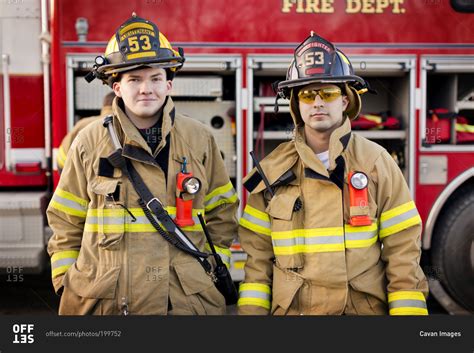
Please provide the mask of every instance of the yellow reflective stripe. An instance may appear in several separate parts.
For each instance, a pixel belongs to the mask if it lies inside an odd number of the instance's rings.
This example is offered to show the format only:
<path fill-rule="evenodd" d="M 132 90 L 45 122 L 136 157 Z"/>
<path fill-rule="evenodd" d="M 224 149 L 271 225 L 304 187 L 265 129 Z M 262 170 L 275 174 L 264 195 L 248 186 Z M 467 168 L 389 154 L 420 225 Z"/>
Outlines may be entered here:
<path fill-rule="evenodd" d="M 58 165 L 61 169 L 63 168 L 67 157 L 62 145 L 61 145 L 58 150 L 57 160 L 58 164 Z"/>
<path fill-rule="evenodd" d="M 230 268 L 230 263 L 232 254 L 229 248 L 222 248 L 215 245 L 214 246 L 214 247 L 216 251 L 220 256 L 223 262 L 227 268 Z M 206 242 L 205 245 L 205 249 L 209 252 L 211 252 L 211 249 L 209 243 Z"/>
<path fill-rule="evenodd" d="M 235 203 L 238 199 L 235 191 L 231 182 L 229 182 L 222 186 L 215 189 L 205 196 L 204 200 L 205 208 L 206 212 L 209 212 L 217 207 L 222 204 Z"/>
<path fill-rule="evenodd" d="M 67 270 L 72 266 L 70 265 L 65 265 L 52 269 L 52 278 L 58 277 L 58 276 L 62 275 L 67 272 Z"/>
<path fill-rule="evenodd" d="M 76 209 L 66 206 L 54 200 L 51 200 L 49 205 L 53 208 L 58 210 L 64 213 L 75 216 L 84 218 L 86 215 L 86 211 L 80 211 Z"/>
<path fill-rule="evenodd" d="M 50 202 L 51 207 L 67 214 L 83 218 L 86 216 L 88 201 L 80 198 L 71 193 L 61 189 L 57 188 Z"/>
<path fill-rule="evenodd" d="M 233 194 L 233 195 L 227 198 L 224 198 L 217 201 L 213 203 L 206 206 L 205 209 L 206 212 L 210 212 L 211 211 L 217 207 L 223 204 L 230 204 L 235 203 L 238 199 L 237 194 Z"/>
<path fill-rule="evenodd" d="M 127 232 L 144 233 L 157 231 L 145 215 L 143 209 L 139 208 L 129 208 L 129 211 L 136 217 L 136 221 L 132 223 L 132 219 L 124 209 L 114 208 L 116 209 L 89 209 L 87 212 L 87 219 L 84 227 L 84 231 L 89 232 L 114 233 Z M 197 213 L 205 214 L 203 209 L 193 209 L 192 212 L 195 224 L 192 226 L 181 227 L 183 231 L 202 231 L 202 228 L 197 217 Z M 176 207 L 169 206 L 165 208 L 172 218 L 176 213 Z"/>
<path fill-rule="evenodd" d="M 396 291 L 398 292 L 394 292 L 388 293 L 388 303 L 391 303 L 392 301 L 401 300 L 418 300 L 425 301 L 425 297 L 424 297 L 423 293 L 422 293 L 418 291 Z"/>
<path fill-rule="evenodd" d="M 239 287 L 239 292 L 247 290 L 252 291 L 257 291 L 269 294 L 271 294 L 271 289 L 269 285 L 258 283 L 241 283 Z"/>
<path fill-rule="evenodd" d="M 268 214 L 257 209 L 247 204 L 244 210 L 244 213 L 247 213 L 252 216 L 265 222 L 270 223 L 270 218 Z"/>
<path fill-rule="evenodd" d="M 428 315 L 425 298 L 422 292 L 416 291 L 396 291 L 398 292 L 388 293 L 389 315 Z"/>
<path fill-rule="evenodd" d="M 270 302 L 271 294 L 271 290 L 269 285 L 258 283 L 242 283 L 239 288 L 239 299 L 237 305 L 242 306 L 249 305 L 262 307 L 269 310 L 271 306 Z"/>
<path fill-rule="evenodd" d="M 306 253 L 329 252 L 333 252 L 344 251 L 344 243 L 338 244 L 315 244 L 309 245 L 301 244 L 286 247 L 276 246 L 273 247 L 275 255 L 292 255 L 300 253 Z"/>
<path fill-rule="evenodd" d="M 77 258 L 79 254 L 79 250 L 67 250 L 65 251 L 59 251 L 55 253 L 51 256 L 51 262 L 55 262 L 62 259 L 69 258 Z"/>
<path fill-rule="evenodd" d="M 250 222 L 247 220 L 243 218 L 242 218 L 239 220 L 239 224 L 244 227 L 254 232 L 269 236 L 271 235 L 271 229 L 260 226 Z"/>
<path fill-rule="evenodd" d="M 456 131 L 461 132 L 465 132 L 474 133 L 474 125 L 464 124 L 456 123 Z"/>
<path fill-rule="evenodd" d="M 76 260 L 79 254 L 79 250 L 68 250 L 66 251 L 61 251 L 54 253 L 51 257 L 51 261 L 52 277 L 54 278 L 61 275 L 65 273 L 69 268 Z"/>
<path fill-rule="evenodd" d="M 399 307 L 401 308 L 397 308 L 391 309 L 389 311 L 389 315 L 395 316 L 396 315 L 428 315 L 428 310 L 423 308 L 407 308 Z"/>
<path fill-rule="evenodd" d="M 299 253 L 333 252 L 340 251 L 344 251 L 345 247 L 344 242 L 344 235 L 342 227 L 330 227 L 326 228 L 302 229 L 296 229 L 289 231 L 271 232 L 273 248 L 275 255 L 291 255 Z"/>
<path fill-rule="evenodd" d="M 415 205 L 413 201 L 409 202 L 394 208 L 381 214 L 380 221 L 380 229 L 379 234 L 380 240 L 388 236 L 396 233 L 413 226 L 421 223 L 421 219 L 419 215 Z"/>
<path fill-rule="evenodd" d="M 390 219 L 400 215 L 409 211 L 415 208 L 416 209 L 415 203 L 412 201 L 406 203 L 396 207 L 381 214 L 380 219 L 381 222 L 385 222 Z"/>
<path fill-rule="evenodd" d="M 77 196 L 71 193 L 59 188 L 56 188 L 55 194 L 61 197 L 77 203 L 84 208 L 87 208 L 88 204 L 88 201 Z"/>
<path fill-rule="evenodd" d="M 231 182 L 228 182 L 228 183 L 222 186 L 216 188 L 208 194 L 205 196 L 204 200 L 205 202 L 208 201 L 214 197 L 227 192 L 233 189 L 233 186 Z"/>
<path fill-rule="evenodd" d="M 378 228 L 376 223 L 372 223 L 371 225 L 367 226 L 352 226 L 348 224 L 345 224 L 345 244 L 346 248 L 358 248 L 369 247 L 376 243 L 378 239 Z"/>
<path fill-rule="evenodd" d="M 270 301 L 264 299 L 256 298 L 239 298 L 237 304 L 237 306 L 246 306 L 244 305 L 258 306 L 262 307 L 268 310 L 270 309 L 271 305 Z"/>
<path fill-rule="evenodd" d="M 261 211 L 247 204 L 241 217 L 239 221 L 240 225 L 252 231 L 265 235 L 271 235 L 271 228 L 270 218 L 267 213 Z"/>

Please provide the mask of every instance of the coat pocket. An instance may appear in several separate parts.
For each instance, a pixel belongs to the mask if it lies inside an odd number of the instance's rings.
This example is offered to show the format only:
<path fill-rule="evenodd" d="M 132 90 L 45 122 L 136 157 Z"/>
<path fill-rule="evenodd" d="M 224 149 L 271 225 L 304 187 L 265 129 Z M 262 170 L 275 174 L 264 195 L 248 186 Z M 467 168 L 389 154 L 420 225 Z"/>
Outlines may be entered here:
<path fill-rule="evenodd" d="M 91 190 L 96 195 L 97 203 L 97 208 L 89 211 L 88 226 L 97 232 L 98 236 L 98 244 L 101 249 L 112 250 L 116 250 L 120 249 L 120 244 L 125 232 L 126 212 L 121 199 L 121 188 L 120 179 L 100 178 L 91 184 Z"/>
<path fill-rule="evenodd" d="M 272 302 L 271 315 L 286 315 L 294 299 L 304 282 L 304 281 L 297 273 L 283 270 L 276 266 L 273 266 L 273 274 L 272 297 Z"/>
<path fill-rule="evenodd" d="M 79 269 L 76 262 L 66 273 L 63 281 L 64 289 L 61 299 L 59 311 L 60 315 L 86 315 L 92 313 L 99 301 L 103 299 L 115 299 L 116 293 L 120 271 L 120 266 L 108 267 L 102 267 L 97 268 L 93 266 L 84 265 Z"/>
<path fill-rule="evenodd" d="M 387 281 L 382 263 L 379 262 L 378 264 L 370 268 L 366 271 L 349 281 L 350 286 L 352 289 L 350 292 L 355 310 L 361 313 L 370 314 L 370 313 L 381 314 L 387 313 L 387 306 L 386 289 Z"/>
<path fill-rule="evenodd" d="M 267 207 L 266 212 L 270 215 L 271 223 L 271 233 L 273 249 L 278 266 L 287 269 L 302 268 L 304 264 L 304 256 L 301 250 L 301 245 L 304 245 L 304 239 L 297 230 L 303 228 L 303 220 L 304 216 L 302 210 L 295 211 L 294 207 L 299 195 L 299 191 L 298 187 L 291 186 L 284 189 L 272 198 Z"/>
<path fill-rule="evenodd" d="M 194 262 L 190 262 L 175 264 L 174 268 L 181 286 L 186 297 L 185 299 L 188 305 L 191 306 L 195 314 L 202 315 L 220 315 L 225 313 L 225 300 L 221 293 L 217 289 L 209 276 L 204 271 L 200 264 L 195 259 Z"/>

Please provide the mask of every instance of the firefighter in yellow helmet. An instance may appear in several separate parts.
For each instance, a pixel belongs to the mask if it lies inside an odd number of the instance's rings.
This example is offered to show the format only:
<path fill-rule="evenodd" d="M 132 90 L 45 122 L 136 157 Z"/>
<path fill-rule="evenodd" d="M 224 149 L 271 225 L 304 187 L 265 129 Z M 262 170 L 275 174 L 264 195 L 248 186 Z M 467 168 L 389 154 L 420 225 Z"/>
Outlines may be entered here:
<path fill-rule="evenodd" d="M 278 95 L 290 99 L 290 111 L 295 125 L 294 140 L 280 145 L 261 162 L 261 172 L 254 170 L 244 179 L 244 185 L 250 194 L 240 222 L 239 237 L 243 248 L 248 254 L 245 270 L 245 279 L 239 288 L 238 314 L 307 315 L 426 315 L 427 281 L 419 265 L 420 255 L 421 220 L 402 173 L 387 151 L 377 144 L 351 132 L 350 120 L 357 117 L 361 108 L 360 94 L 368 89 L 366 82 L 354 74 L 348 58 L 330 42 L 313 33 L 297 47 L 285 81 L 278 83 Z M 270 186 L 265 185 L 264 176 Z"/>
<path fill-rule="evenodd" d="M 113 88 L 116 95 L 112 108 L 112 114 L 104 120 L 91 123 L 79 133 L 72 145 L 60 181 L 47 210 L 49 223 L 54 233 L 48 244 L 48 251 L 51 257 L 52 279 L 55 290 L 62 294 L 58 313 L 69 315 L 91 314 L 100 315 L 133 314 L 162 315 L 225 314 L 225 299 L 215 285 L 209 271 L 204 270 L 202 260 L 208 253 L 205 235 L 197 217 L 198 213 L 203 214 L 213 244 L 223 260 L 228 263 L 230 259 L 229 247 L 237 233 L 236 211 L 238 206 L 237 195 L 226 171 L 220 152 L 210 131 L 198 121 L 178 114 L 170 97 L 173 76 L 184 64 L 183 50 L 175 51 L 154 23 L 134 15 L 120 26 L 108 44 L 105 55 L 97 58 L 95 67 L 87 79 L 98 78 Z M 140 176 L 153 199 L 145 203 L 142 188 L 136 188 L 136 179 L 131 180 L 132 169 Z M 195 245 L 194 253 L 203 257 L 196 257 L 182 250 L 185 239 Z M 174 226 L 174 233 L 163 231 Z M 178 175 L 187 177 L 178 181 Z M 155 217 L 157 208 L 162 211 Z"/>

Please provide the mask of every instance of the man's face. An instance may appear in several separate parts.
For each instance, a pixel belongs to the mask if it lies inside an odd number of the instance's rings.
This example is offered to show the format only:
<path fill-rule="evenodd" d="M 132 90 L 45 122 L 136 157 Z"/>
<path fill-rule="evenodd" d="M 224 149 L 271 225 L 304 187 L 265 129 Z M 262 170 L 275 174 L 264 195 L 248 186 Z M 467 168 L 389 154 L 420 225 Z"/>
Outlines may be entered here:
<path fill-rule="evenodd" d="M 167 96 L 170 94 L 172 87 L 172 82 L 166 79 L 166 71 L 161 68 L 145 68 L 128 72 L 122 74 L 120 81 L 113 83 L 113 89 L 115 94 L 123 99 L 127 115 L 145 119 L 153 117 L 163 105 Z"/>
<path fill-rule="evenodd" d="M 301 89 L 299 95 L 299 108 L 302 119 L 307 126 L 318 132 L 328 132 L 330 133 L 342 124 L 343 118 L 343 113 L 349 102 L 346 96 L 337 93 L 341 92 L 338 86 L 331 84 L 321 84 L 317 83 L 306 86 Z M 307 99 L 312 97 L 311 91 L 322 90 L 320 94 L 315 96 L 314 99 Z M 306 96 L 306 101 L 303 101 L 302 94 Z M 326 99 L 322 99 L 320 95 L 328 97 Z"/>

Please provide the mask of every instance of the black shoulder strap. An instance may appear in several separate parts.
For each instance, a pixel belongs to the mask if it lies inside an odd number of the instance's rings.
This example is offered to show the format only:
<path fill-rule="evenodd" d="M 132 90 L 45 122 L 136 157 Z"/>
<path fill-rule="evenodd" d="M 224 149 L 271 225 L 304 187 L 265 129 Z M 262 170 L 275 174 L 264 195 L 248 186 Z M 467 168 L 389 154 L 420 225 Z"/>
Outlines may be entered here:
<path fill-rule="evenodd" d="M 122 149 L 118 142 L 112 123 L 112 119 L 104 120 L 104 125 L 108 130 L 114 143 L 116 150 L 107 158 L 113 166 L 120 169 L 129 179 L 140 198 L 139 203 L 150 222 L 165 239 L 179 249 L 196 258 L 206 272 L 211 275 L 212 270 L 212 266 L 206 259 L 209 255 L 200 251 L 186 235 L 174 222 L 162 205 L 161 201 L 152 194 L 135 168 L 130 160 L 122 156 Z M 153 216 L 153 213 L 166 230 L 162 229 Z"/>

